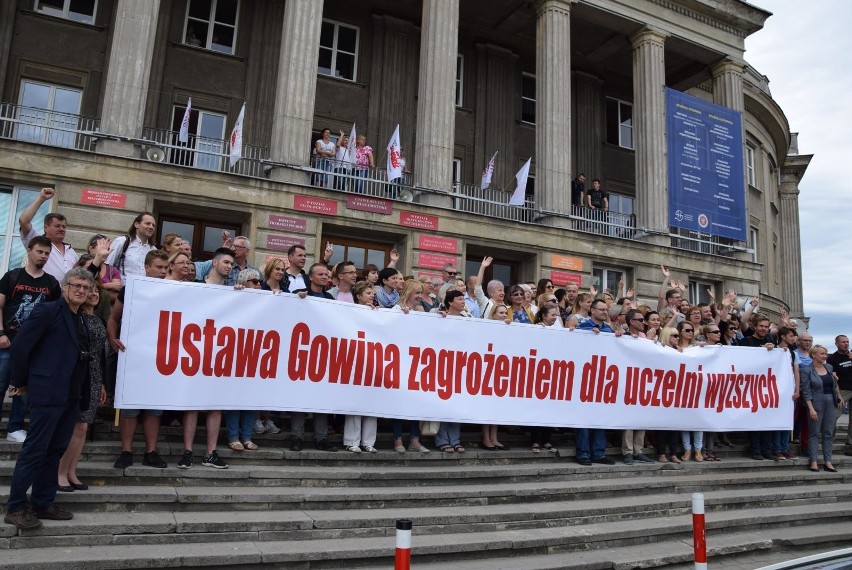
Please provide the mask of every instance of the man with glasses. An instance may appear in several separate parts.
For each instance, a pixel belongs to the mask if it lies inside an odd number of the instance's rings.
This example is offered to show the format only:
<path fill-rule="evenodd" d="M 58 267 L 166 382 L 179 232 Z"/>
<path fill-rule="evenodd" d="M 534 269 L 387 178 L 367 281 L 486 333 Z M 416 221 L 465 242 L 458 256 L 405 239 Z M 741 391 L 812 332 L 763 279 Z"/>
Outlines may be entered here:
<path fill-rule="evenodd" d="M 576 433 L 576 457 L 578 464 L 587 466 L 596 463 L 611 465 L 615 463 L 612 459 L 605 456 L 606 442 L 605 430 L 599 429 L 577 428 Z M 613 333 L 618 337 L 624 333 L 619 326 L 614 330 L 606 321 L 608 310 L 606 302 L 601 299 L 597 299 L 592 302 L 590 309 L 590 317 L 580 322 L 576 330 L 590 330 L 596 334 L 602 332 Z"/>
<path fill-rule="evenodd" d="M 809 410 L 804 400 L 800 398 L 797 401 L 793 432 L 794 444 L 797 439 L 800 443 L 800 454 L 805 457 L 809 456 L 808 449 L 809 427 Z M 813 360 L 810 353 L 813 343 L 813 337 L 809 332 L 803 331 L 798 338 L 795 351 L 798 358 L 800 374 L 803 368 L 813 365 Z"/>
<path fill-rule="evenodd" d="M 44 269 L 52 249 L 51 240 L 45 236 L 35 236 L 29 242 L 27 248 L 27 263 L 26 267 L 9 270 L 0 280 L 0 345 L 0 402 L 9 384 L 11 376 L 10 362 L 11 346 L 17 332 L 39 303 L 58 300 L 61 294 L 59 282 Z M 15 443 L 23 443 L 28 432 L 22 428 L 27 404 L 25 397 L 16 396 L 12 398 L 6 440 Z"/>
<path fill-rule="evenodd" d="M 624 463 L 630 465 L 637 461 L 643 463 L 652 463 L 655 461 L 642 452 L 645 438 L 645 430 L 635 430 L 629 429 L 623 431 L 622 444 L 622 450 L 624 458 Z M 625 318 L 626 324 L 628 328 L 627 333 L 634 338 L 647 338 L 645 331 L 645 320 L 640 311 L 636 309 L 631 309 L 626 313 Z"/>
<path fill-rule="evenodd" d="M 240 272 L 244 269 L 257 269 L 248 262 L 248 257 L 251 251 L 251 244 L 249 239 L 244 236 L 238 236 L 230 240 L 228 232 L 223 232 L 224 239 L 222 248 L 230 249 L 233 253 L 233 262 L 228 274 L 225 276 L 224 285 L 233 287 L 237 282 L 237 278 Z M 199 281 L 204 281 L 213 268 L 213 264 L 212 260 L 200 262 L 195 262 L 196 272 L 196 279 Z"/>
<path fill-rule="evenodd" d="M 338 281 L 338 285 L 328 290 L 328 294 L 332 296 L 336 300 L 353 303 L 355 302 L 354 296 L 352 290 L 357 280 L 357 270 L 353 261 L 344 261 L 337 265 L 335 272 L 335 276 Z"/>
<path fill-rule="evenodd" d="M 36 529 L 43 525 L 39 519 L 70 520 L 73 514 L 54 503 L 58 485 L 57 473 L 60 459 L 67 448 L 83 405 L 88 408 L 89 381 L 89 364 L 90 354 L 89 335 L 80 310 L 94 284 L 94 279 L 87 269 L 79 267 L 70 270 L 63 278 L 61 298 L 37 306 L 18 332 L 12 347 L 11 363 L 13 395 L 29 395 L 30 411 L 30 430 L 19 455 L 12 478 L 4 521 L 21 529 Z M 32 492 L 29 501 L 26 492 L 31 486 Z"/>
<path fill-rule="evenodd" d="M 456 265 L 451 263 L 448 263 L 443 266 L 442 270 L 442 274 L 441 278 L 443 283 L 447 283 L 458 278 L 459 272 Z"/>

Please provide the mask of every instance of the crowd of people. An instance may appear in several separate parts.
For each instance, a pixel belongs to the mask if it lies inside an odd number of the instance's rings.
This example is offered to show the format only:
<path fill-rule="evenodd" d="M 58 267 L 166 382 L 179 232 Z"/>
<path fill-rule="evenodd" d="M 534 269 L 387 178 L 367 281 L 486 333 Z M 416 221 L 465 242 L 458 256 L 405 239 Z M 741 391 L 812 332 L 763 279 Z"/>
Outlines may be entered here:
<path fill-rule="evenodd" d="M 817 472 L 820 444 L 824 470 L 833 471 L 832 450 L 837 418 L 852 395 L 852 357 L 847 336 L 836 337 L 836 351 L 831 354 L 784 312 L 777 324 L 759 311 L 756 297 L 741 306 L 735 291 L 728 291 L 718 299 L 708 290 L 711 302 L 692 306 L 683 296 L 687 289 L 664 268 L 656 306 L 637 302 L 635 292 L 619 282 L 617 291 L 582 290 L 575 284 L 558 287 L 549 279 L 510 285 L 484 278 L 493 260 L 484 257 L 477 274 L 464 277 L 453 264 L 444 265 L 440 278 L 406 276 L 396 267 L 400 256 L 392 250 L 387 267 L 357 267 L 351 260 L 329 266 L 335 248 L 327 243 L 322 260 L 307 267 L 307 249 L 294 244 L 284 257 L 270 258 L 261 269 L 249 264 L 252 246 L 248 237 L 223 234 L 223 242 L 210 261 L 194 261 L 190 244 L 174 233 L 155 241 L 156 217 L 147 211 L 137 215 L 126 234 L 112 239 L 100 234 L 92 236 L 81 256 L 65 240 L 67 221 L 61 213 L 46 214 L 42 236 L 31 225 L 40 206 L 56 194 L 52 188 L 43 188 L 39 196 L 20 216 L 21 237 L 27 249 L 27 263 L 0 277 L 0 308 L 3 318 L 0 334 L 0 394 L 9 389 L 11 404 L 6 440 L 23 444 L 13 476 L 5 521 L 21 528 L 38 528 L 41 519 L 69 520 L 74 515 L 53 502 L 56 492 L 86 491 L 87 487 L 76 474 L 88 427 L 113 393 L 118 352 L 126 349 L 120 338 L 126 278 L 135 275 L 241 289 L 255 288 L 283 294 L 322 298 L 405 312 L 433 312 L 456 317 L 475 318 L 641 338 L 676 351 L 711 345 L 783 348 L 789 353 L 795 382 L 793 398 L 797 400 L 794 436 L 809 459 L 808 468 Z M 609 434 L 621 450 L 624 464 L 718 460 L 716 448 L 732 444 L 725 433 L 632 430 Z M 204 412 L 205 436 L 201 465 L 219 470 L 229 467 L 217 451 L 223 418 L 228 447 L 237 453 L 258 450 L 252 435 L 281 432 L 269 412 L 211 410 Z M 143 465 L 154 468 L 168 467 L 156 449 L 163 411 L 121 409 L 119 424 L 121 451 L 113 466 L 121 470 L 134 464 L 133 443 L 140 416 L 144 443 Z M 445 453 L 465 453 L 460 424 L 392 420 L 394 451 L 428 453 L 423 437 L 433 437 L 436 448 Z M 343 447 L 350 453 L 376 453 L 377 417 L 347 416 L 342 419 Z M 792 460 L 789 431 L 748 432 L 752 459 Z M 576 461 L 582 465 L 615 463 L 606 453 L 607 431 L 580 427 L 575 430 Z M 182 429 L 184 452 L 176 467 L 190 469 L 195 463 L 194 447 L 199 411 L 186 411 L 169 419 Z M 311 418 L 315 449 L 330 452 L 339 450 L 328 439 L 337 419 L 317 412 Z M 530 452 L 555 452 L 550 427 L 530 426 Z M 304 450 L 306 413 L 290 412 L 291 451 Z M 481 425 L 480 449 L 493 451 L 509 449 L 498 438 L 498 425 Z M 846 439 L 846 453 L 852 456 L 852 431 Z M 29 431 L 23 427 L 29 409 Z"/>

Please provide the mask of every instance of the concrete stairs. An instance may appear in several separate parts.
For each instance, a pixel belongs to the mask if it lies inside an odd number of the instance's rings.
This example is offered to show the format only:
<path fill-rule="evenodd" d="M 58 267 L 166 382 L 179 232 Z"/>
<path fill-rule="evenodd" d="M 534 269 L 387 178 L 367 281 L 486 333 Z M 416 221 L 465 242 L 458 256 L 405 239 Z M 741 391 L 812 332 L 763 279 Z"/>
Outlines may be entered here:
<path fill-rule="evenodd" d="M 180 453 L 179 429 L 164 428 L 159 450 L 171 467 L 161 470 L 141 466 L 141 446 L 137 446 L 136 465 L 122 471 L 111 467 L 119 449 L 116 431 L 108 424 L 95 425 L 95 440 L 87 444 L 78 474 L 90 487 L 89 491 L 59 494 L 56 501 L 76 514 L 73 522 L 46 521 L 38 531 L 21 532 L 10 525 L 0 525 L 0 568 L 129 568 L 215 566 L 234 568 L 392 568 L 396 518 L 413 519 L 413 567 L 420 569 L 578 569 L 683 567 L 692 560 L 691 493 L 704 492 L 711 567 L 734 566 L 742 557 L 777 556 L 848 546 L 852 533 L 852 459 L 843 455 L 843 445 L 835 445 L 837 473 L 809 473 L 805 458 L 789 461 L 754 461 L 746 457 L 744 444 L 720 450 L 721 462 L 622 465 L 618 448 L 607 450 L 618 465 L 582 467 L 573 460 L 573 436 L 562 433 L 554 439 L 560 453 L 530 454 L 524 436 L 506 436 L 511 451 L 491 452 L 470 445 L 466 454 L 412 453 L 289 452 L 287 434 L 255 437 L 261 449 L 255 452 L 219 451 L 231 465 L 226 471 L 195 465 L 190 471 L 175 468 Z M 0 500 L 5 501 L 19 445 L 0 441 Z M 390 449 L 390 436 L 384 432 L 377 447 Z M 476 442 L 476 431 L 464 432 L 463 442 Z M 845 439 L 845 415 L 837 439 Z"/>

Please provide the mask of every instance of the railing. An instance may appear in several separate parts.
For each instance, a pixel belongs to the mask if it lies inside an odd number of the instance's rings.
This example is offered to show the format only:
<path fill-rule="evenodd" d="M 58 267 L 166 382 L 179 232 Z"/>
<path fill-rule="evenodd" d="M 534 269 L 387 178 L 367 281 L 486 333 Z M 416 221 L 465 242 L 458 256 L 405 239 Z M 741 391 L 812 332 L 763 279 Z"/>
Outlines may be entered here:
<path fill-rule="evenodd" d="M 410 174 L 404 173 L 402 177 L 389 182 L 386 169 L 355 166 L 347 162 L 313 156 L 311 162 L 311 174 L 310 183 L 314 186 L 331 190 L 380 198 L 408 201 L 412 200 L 416 194 L 412 189 L 412 180 Z"/>
<path fill-rule="evenodd" d="M 179 132 L 145 127 L 143 131 L 143 144 L 150 141 L 150 147 L 162 148 L 164 155 L 163 162 L 188 167 L 254 177 L 266 177 L 263 161 L 269 159 L 269 148 L 243 144 L 241 159 L 231 168 L 229 159 L 230 145 L 228 140 L 216 139 L 190 135 L 186 144 L 179 141 Z"/>
<path fill-rule="evenodd" d="M 593 234 L 626 239 L 635 239 L 637 232 L 635 215 L 590 208 L 585 206 L 571 205 L 572 221 L 573 229 Z"/>
<path fill-rule="evenodd" d="M 0 138 L 9 139 L 57 147 L 70 148 L 93 152 L 96 139 L 92 132 L 97 130 L 100 122 L 98 118 L 84 117 L 79 115 L 55 112 L 43 109 L 4 103 L 0 103 Z"/>
<path fill-rule="evenodd" d="M 537 214 L 534 200 L 526 198 L 523 206 L 508 205 L 512 193 L 494 188 L 482 189 L 476 185 L 456 183 L 453 188 L 453 208 L 460 211 L 508 220 L 531 223 L 536 220 Z"/>
<path fill-rule="evenodd" d="M 728 256 L 732 256 L 737 251 L 745 251 L 739 242 L 734 240 L 705 233 L 697 232 L 674 227 L 670 228 L 671 244 L 672 247 L 699 253 Z"/>

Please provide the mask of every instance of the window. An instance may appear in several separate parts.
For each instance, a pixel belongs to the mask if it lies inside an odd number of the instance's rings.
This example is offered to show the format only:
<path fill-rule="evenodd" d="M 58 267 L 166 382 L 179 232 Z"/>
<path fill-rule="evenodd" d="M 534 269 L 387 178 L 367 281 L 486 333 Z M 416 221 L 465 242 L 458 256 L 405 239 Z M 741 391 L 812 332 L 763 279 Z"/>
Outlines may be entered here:
<path fill-rule="evenodd" d="M 334 245 L 334 252 L 329 262 L 329 266 L 333 267 L 337 263 L 344 261 L 352 261 L 359 271 L 363 271 L 367 264 L 372 264 L 382 270 L 390 260 L 390 254 L 393 244 L 380 243 L 376 242 L 345 239 L 335 236 L 323 235 L 322 244 L 330 242 Z"/>
<path fill-rule="evenodd" d="M 688 284 L 688 298 L 690 305 L 697 305 L 701 303 L 711 303 L 711 298 L 708 292 L 708 289 L 716 290 L 715 284 L 708 282 L 690 280 Z"/>
<path fill-rule="evenodd" d="M 633 138 L 633 111 L 631 103 L 608 97 L 606 100 L 606 129 L 607 143 L 628 149 L 634 149 Z"/>
<path fill-rule="evenodd" d="M 35 0 L 34 11 L 48 15 L 88 24 L 94 24 L 97 2 L 96 0 Z"/>
<path fill-rule="evenodd" d="M 227 230 L 232 238 L 242 233 L 242 226 L 231 223 L 224 223 L 213 220 L 206 220 L 195 218 L 186 218 L 164 214 L 159 216 L 159 227 L 156 236 L 164 236 L 170 233 L 175 233 L 181 236 L 183 240 L 191 245 L 194 260 L 205 260 L 212 259 L 216 250 L 223 245 L 223 232 Z"/>
<path fill-rule="evenodd" d="M 226 54 L 234 54 L 239 7 L 239 0 L 189 0 L 184 32 L 184 44 L 199 47 Z"/>
<path fill-rule="evenodd" d="M 327 20 L 323 20 L 321 30 L 318 66 L 319 74 L 352 81 L 356 79 L 359 28 Z"/>
<path fill-rule="evenodd" d="M 758 259 L 758 229 L 751 227 L 749 233 L 749 241 L 748 245 L 751 252 L 752 261 L 757 263 Z"/>
<path fill-rule="evenodd" d="M 453 189 L 456 193 L 461 191 L 462 162 L 462 160 L 458 158 L 454 158 L 452 165 L 452 175 Z"/>
<path fill-rule="evenodd" d="M 755 163 L 755 149 L 748 144 L 746 147 L 746 161 L 747 177 L 747 181 L 750 186 L 756 186 Z"/>
<path fill-rule="evenodd" d="M 25 208 L 29 206 L 39 195 L 39 189 L 0 185 L 0 276 L 7 271 L 22 266 L 26 256 L 25 249 L 19 237 L 20 233 L 18 219 Z M 42 228 L 44 217 L 50 210 L 51 202 L 46 202 L 39 209 L 32 221 L 32 226 L 38 230 Z"/>
<path fill-rule="evenodd" d="M 634 197 L 615 193 L 609 193 L 608 197 L 609 211 L 623 214 L 628 216 L 634 214 Z"/>
<path fill-rule="evenodd" d="M 188 129 L 189 133 L 189 140 L 186 147 L 194 150 L 171 149 L 169 156 L 169 163 L 211 170 L 220 170 L 223 163 L 224 141 L 227 117 L 224 115 L 197 109 L 191 109 Z M 178 141 L 181 122 L 185 111 L 185 107 L 175 106 L 173 110 L 172 130 L 174 134 L 173 144 L 179 147 L 184 145 Z"/>
<path fill-rule="evenodd" d="M 526 123 L 535 124 L 536 120 L 536 77 L 532 74 L 524 72 L 522 75 L 521 98 L 521 121 Z"/>
<path fill-rule="evenodd" d="M 498 280 L 507 288 L 513 284 L 517 284 L 520 280 L 519 273 L 519 264 L 515 261 L 495 257 L 490 267 L 486 269 L 483 279 L 483 289 L 487 289 L 488 282 L 492 280 Z M 474 253 L 469 253 L 469 256 L 465 259 L 464 268 L 465 276 L 477 275 L 484 255 L 478 255 Z"/>
<path fill-rule="evenodd" d="M 594 267 L 592 274 L 592 283 L 597 289 L 599 294 L 607 290 L 612 294 L 615 299 L 619 298 L 621 294 L 618 290 L 618 285 L 620 280 L 625 279 L 625 271 L 621 269 L 601 267 Z"/>
<path fill-rule="evenodd" d="M 463 64 L 464 62 L 462 54 L 457 54 L 457 64 L 455 80 L 455 107 L 463 107 L 463 74 L 464 68 Z"/>
<path fill-rule="evenodd" d="M 74 148 L 78 121 L 82 96 L 81 90 L 26 80 L 22 80 L 19 101 L 21 107 L 18 119 L 20 123 L 17 127 L 15 137 L 18 140 L 61 147 Z"/>

